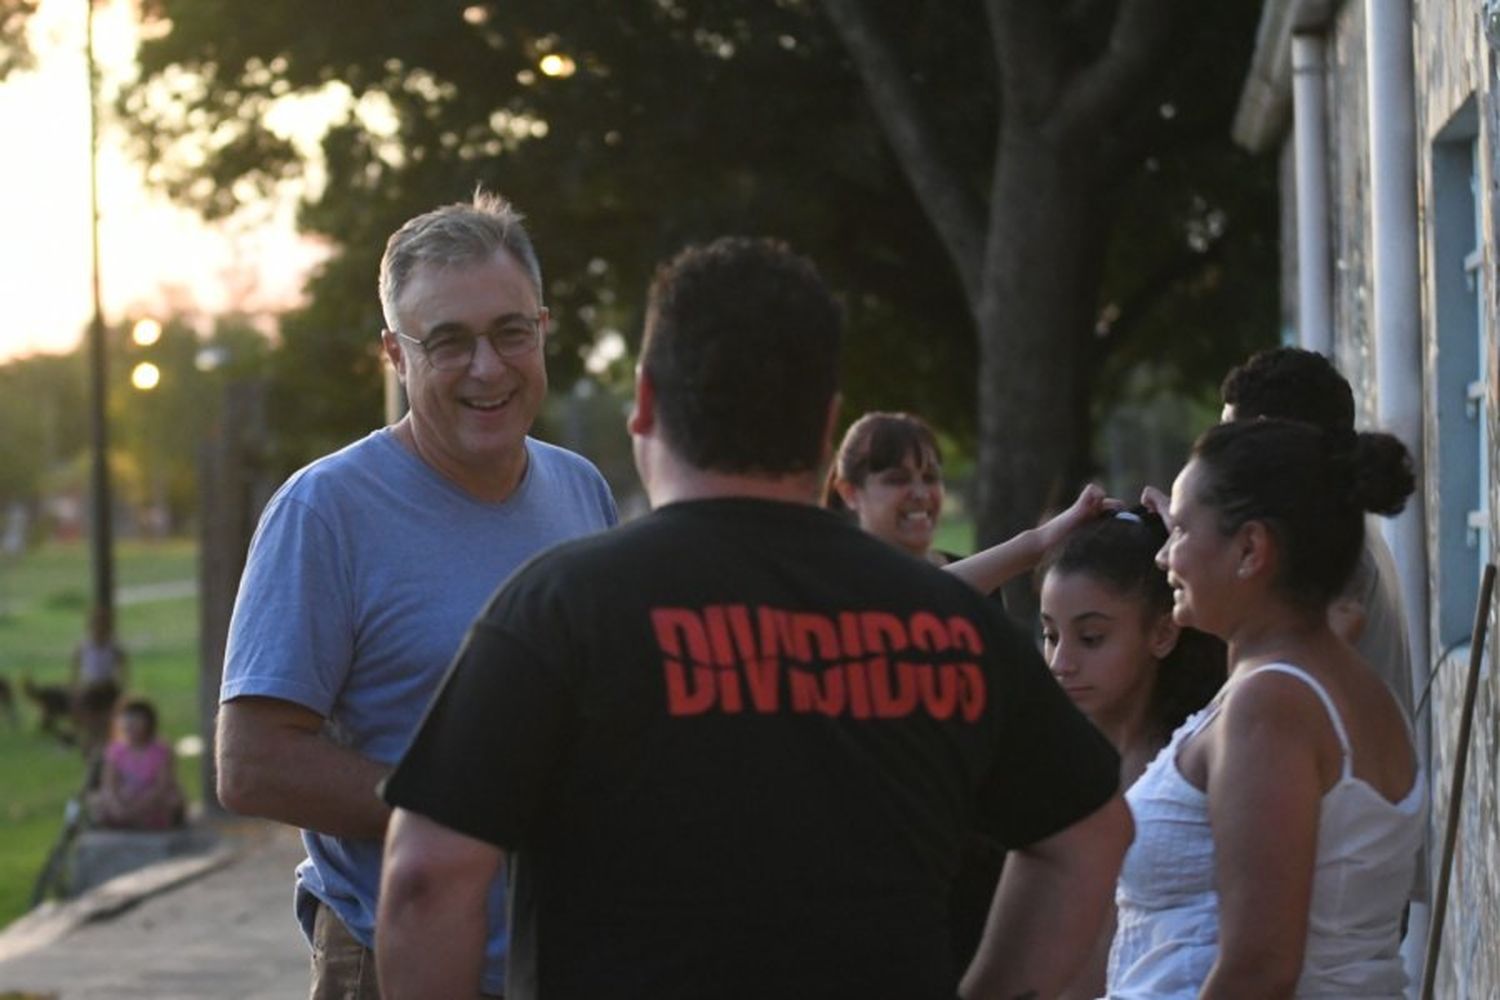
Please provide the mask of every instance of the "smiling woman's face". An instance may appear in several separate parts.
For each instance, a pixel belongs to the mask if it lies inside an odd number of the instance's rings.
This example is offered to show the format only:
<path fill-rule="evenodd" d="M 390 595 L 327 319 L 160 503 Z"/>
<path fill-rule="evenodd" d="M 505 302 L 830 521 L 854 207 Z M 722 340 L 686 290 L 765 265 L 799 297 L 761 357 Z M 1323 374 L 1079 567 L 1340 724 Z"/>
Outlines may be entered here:
<path fill-rule="evenodd" d="M 861 528 L 889 543 L 920 557 L 927 556 L 941 513 L 944 491 L 941 467 L 931 454 L 908 453 L 899 465 L 868 473 L 862 484 L 841 484 L 840 493 L 845 503 L 856 515 Z"/>
<path fill-rule="evenodd" d="M 1235 581 L 1235 552 L 1230 539 L 1220 532 L 1217 512 L 1199 500 L 1206 472 L 1200 461 L 1194 458 L 1180 473 L 1173 485 L 1170 512 L 1171 531 L 1168 540 L 1156 558 L 1158 566 L 1167 572 L 1173 595 L 1173 618 L 1179 624 L 1225 637 L 1236 609 L 1237 597 L 1231 586 Z"/>

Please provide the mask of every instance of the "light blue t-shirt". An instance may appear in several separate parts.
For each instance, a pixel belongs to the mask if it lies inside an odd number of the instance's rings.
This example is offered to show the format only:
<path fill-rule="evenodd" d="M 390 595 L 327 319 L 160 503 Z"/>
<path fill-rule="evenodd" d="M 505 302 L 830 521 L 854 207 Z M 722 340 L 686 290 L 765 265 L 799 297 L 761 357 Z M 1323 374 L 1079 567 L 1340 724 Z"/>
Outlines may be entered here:
<path fill-rule="evenodd" d="M 528 468 L 514 493 L 500 504 L 479 501 L 410 453 L 387 427 L 298 471 L 281 487 L 266 507 L 252 542 L 230 625 L 220 702 L 244 696 L 263 696 L 294 702 L 325 716 L 330 737 L 377 761 L 394 765 L 405 751 L 428 703 L 470 625 L 502 582 L 525 561 L 554 544 L 613 526 L 617 512 L 607 485 L 595 467 L 577 454 L 527 438 Z M 296 911 L 310 942 L 317 900 L 326 902 L 366 947 L 373 943 L 382 843 L 303 832 L 308 857 L 296 872 Z M 503 992 L 506 948 L 503 879 L 497 879 L 490 901 L 490 931 L 483 987 L 488 994 Z"/>

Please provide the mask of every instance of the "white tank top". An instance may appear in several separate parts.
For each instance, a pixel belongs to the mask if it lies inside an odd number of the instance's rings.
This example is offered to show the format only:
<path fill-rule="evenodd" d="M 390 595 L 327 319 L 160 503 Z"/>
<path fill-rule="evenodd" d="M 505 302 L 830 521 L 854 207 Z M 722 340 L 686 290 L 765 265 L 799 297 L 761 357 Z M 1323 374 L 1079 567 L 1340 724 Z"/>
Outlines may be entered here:
<path fill-rule="evenodd" d="M 1425 831 L 1426 782 L 1419 766 L 1413 786 L 1400 802 L 1391 803 L 1353 773 L 1350 744 L 1343 721 L 1327 691 L 1312 677 L 1298 667 L 1277 663 L 1258 668 L 1238 683 L 1264 670 L 1292 675 L 1309 685 L 1323 702 L 1343 750 L 1343 774 L 1322 799 L 1307 943 L 1295 996 L 1402 1000 L 1407 983 L 1399 953 L 1401 914 L 1414 878 L 1417 853 Z M 1179 748 L 1213 718 L 1223 702 L 1218 700 L 1186 720 L 1126 795 L 1135 819 L 1137 836 L 1125 859 L 1117 890 L 1118 922 L 1108 964 L 1108 997 L 1126 1000 L 1196 997 L 1218 954 L 1218 901 L 1206 794 L 1187 782 L 1176 765 Z"/>

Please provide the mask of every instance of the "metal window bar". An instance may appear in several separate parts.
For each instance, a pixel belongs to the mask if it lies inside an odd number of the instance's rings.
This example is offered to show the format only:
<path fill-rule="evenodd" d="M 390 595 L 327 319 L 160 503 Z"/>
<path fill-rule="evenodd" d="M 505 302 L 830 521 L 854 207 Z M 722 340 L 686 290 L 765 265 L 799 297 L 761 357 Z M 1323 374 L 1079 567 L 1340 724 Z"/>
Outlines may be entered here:
<path fill-rule="evenodd" d="M 1476 424 L 1478 459 L 1477 495 L 1474 506 L 1465 513 L 1466 541 L 1469 547 L 1477 550 L 1481 565 L 1490 558 L 1489 475 L 1489 435 L 1485 380 L 1488 369 L 1487 295 L 1484 246 L 1480 235 L 1486 231 L 1482 213 L 1483 203 L 1479 170 L 1481 152 L 1479 139 L 1477 135 L 1470 143 L 1470 186 L 1473 208 L 1475 245 L 1463 260 L 1466 284 L 1475 297 L 1475 317 L 1477 344 L 1475 378 L 1465 386 L 1465 413 Z"/>

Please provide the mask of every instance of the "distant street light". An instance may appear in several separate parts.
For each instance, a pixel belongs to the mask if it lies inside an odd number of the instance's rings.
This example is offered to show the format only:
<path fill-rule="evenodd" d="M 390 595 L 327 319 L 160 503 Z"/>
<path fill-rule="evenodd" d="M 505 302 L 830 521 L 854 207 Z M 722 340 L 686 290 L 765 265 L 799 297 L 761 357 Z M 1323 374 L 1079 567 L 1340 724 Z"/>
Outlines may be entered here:
<path fill-rule="evenodd" d="M 576 64 L 569 56 L 558 54 L 548 54 L 539 61 L 539 68 L 544 75 L 556 78 L 564 78 L 572 76 L 576 69 Z"/>
<path fill-rule="evenodd" d="M 138 320 L 134 325 L 132 331 L 132 341 L 139 346 L 149 346 L 155 344 L 160 338 L 162 334 L 162 328 L 160 323 L 154 319 L 147 317 Z"/>
<path fill-rule="evenodd" d="M 150 362 L 140 362 L 134 366 L 131 375 L 131 382 L 134 388 L 143 391 L 149 391 L 157 387 L 160 381 L 161 373 L 158 366 Z"/>

